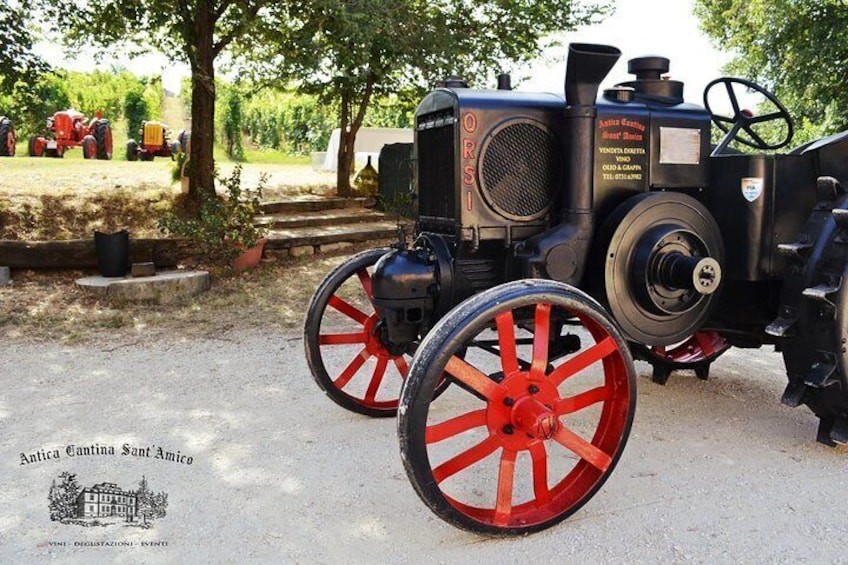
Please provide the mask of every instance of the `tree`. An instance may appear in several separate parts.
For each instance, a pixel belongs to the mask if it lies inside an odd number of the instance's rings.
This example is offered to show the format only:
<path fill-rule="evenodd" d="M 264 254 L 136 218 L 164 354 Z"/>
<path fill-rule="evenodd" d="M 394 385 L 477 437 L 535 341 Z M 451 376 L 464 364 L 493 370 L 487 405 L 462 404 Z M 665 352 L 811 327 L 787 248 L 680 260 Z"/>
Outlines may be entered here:
<path fill-rule="evenodd" d="M 53 480 L 48 497 L 49 503 L 50 517 L 52 521 L 62 521 L 67 519 L 76 517 L 77 513 L 77 501 L 81 488 L 77 482 L 76 475 L 68 472 L 62 472 L 59 476 L 61 483 L 57 488 L 55 479 Z"/>
<path fill-rule="evenodd" d="M 149 520 L 165 517 L 168 504 L 166 492 L 153 493 L 150 489 L 146 477 L 143 476 L 139 483 L 139 487 L 136 491 L 136 498 L 138 509 L 138 514 L 142 516 L 145 527 Z"/>
<path fill-rule="evenodd" d="M 0 32 L 0 93 L 10 93 L 17 82 L 22 82 L 30 84 L 35 82 L 41 74 L 48 69 L 46 63 L 33 53 L 32 36 L 28 29 L 23 9 L 17 8 L 10 3 L 5 1 L 0 4 Z M 3 114 L 2 108 L 0 114 Z"/>
<path fill-rule="evenodd" d="M 124 102 L 124 114 L 127 122 L 128 132 L 128 137 L 134 138 L 142 127 L 142 122 L 149 119 L 149 108 L 142 89 L 134 89 L 127 92 Z"/>
<path fill-rule="evenodd" d="M 848 59 L 848 36 L 844 31 L 848 26 L 848 11 L 843 0 L 819 0 L 812 2 L 793 0 L 696 0 L 695 10 L 704 30 L 719 48 L 733 52 L 736 56 L 727 69 L 729 73 L 741 75 L 760 83 L 774 92 L 801 123 L 801 137 L 798 142 L 848 128 L 848 81 L 845 71 L 845 63 Z"/>
<path fill-rule="evenodd" d="M 253 72 L 270 80 L 294 80 L 302 92 L 317 94 L 323 103 L 338 105 L 341 136 L 338 155 L 337 185 L 340 195 L 349 195 L 355 140 L 372 98 L 390 93 L 418 97 L 424 88 L 449 74 L 459 73 L 471 80 L 481 80 L 500 68 L 504 61 L 515 63 L 524 62 L 538 55 L 545 37 L 595 20 L 608 9 L 596 3 L 583 5 L 577 0 L 482 0 L 472 3 L 462 0 L 395 0 L 293 0 L 282 7 L 285 25 L 264 27 L 262 36 L 243 38 L 242 47 L 250 55 Z"/>
<path fill-rule="evenodd" d="M 238 84 L 227 87 L 222 115 L 224 139 L 226 147 L 226 152 L 229 157 L 236 161 L 244 161 L 245 157 L 242 139 L 243 120 L 242 101 L 242 96 Z"/>
<path fill-rule="evenodd" d="M 134 44 L 137 50 L 146 47 L 157 49 L 168 55 L 175 54 L 190 65 L 192 89 L 191 110 L 192 119 L 190 199 L 197 207 L 204 198 L 215 197 L 213 147 L 214 140 L 215 76 L 215 61 L 235 40 L 250 32 L 266 20 L 259 15 L 263 8 L 281 4 L 270 0 L 109 0 L 94 2 L 74 0 L 69 8 L 67 0 L 36 0 L 45 9 L 46 21 L 60 34 L 68 47 L 94 42 L 102 48 Z"/>

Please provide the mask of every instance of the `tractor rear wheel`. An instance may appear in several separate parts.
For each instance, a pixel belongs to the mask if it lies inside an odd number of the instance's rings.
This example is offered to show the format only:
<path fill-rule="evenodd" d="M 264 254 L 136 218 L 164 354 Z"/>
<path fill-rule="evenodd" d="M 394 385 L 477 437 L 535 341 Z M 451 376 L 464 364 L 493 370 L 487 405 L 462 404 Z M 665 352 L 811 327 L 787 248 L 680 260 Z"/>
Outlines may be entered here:
<path fill-rule="evenodd" d="M 688 338 L 678 343 L 667 346 L 647 346 L 639 344 L 632 344 L 632 350 L 635 358 L 648 362 L 652 365 L 652 381 L 658 384 L 665 384 L 673 370 L 692 370 L 699 379 L 708 380 L 710 366 L 715 360 L 731 347 L 719 332 L 700 330 Z"/>
<path fill-rule="evenodd" d="M 414 356 L 401 395 L 398 426 L 401 454 L 408 477 L 424 503 L 444 520 L 463 529 L 489 535 L 516 535 L 541 530 L 562 521 L 590 500 L 611 474 L 627 442 L 635 410 L 636 392 L 635 371 L 628 344 L 603 308 L 585 293 L 559 282 L 531 279 L 504 284 L 475 295 L 452 310 L 427 334 Z M 560 323 L 566 323 L 578 338 L 568 355 L 557 355 L 549 339 Z M 437 384 L 444 374 L 457 385 L 447 390 L 436 405 L 432 401 Z M 480 350 L 475 344 L 497 342 L 497 346 Z"/>
<path fill-rule="evenodd" d="M 92 135 L 88 135 L 83 138 L 82 143 L 82 148 L 83 156 L 85 160 L 96 158 L 97 150 L 97 144 L 95 139 Z"/>
<path fill-rule="evenodd" d="M 848 444 L 848 349 L 845 344 L 848 339 L 848 206 L 848 192 L 834 177 L 820 177 L 817 183 L 818 201 L 796 242 L 778 246 L 790 263 L 783 285 L 778 318 L 765 329 L 767 333 L 778 339 L 783 355 L 789 381 L 782 398 L 784 404 L 795 407 L 805 403 L 820 419 L 817 440 L 827 445 Z"/>
<path fill-rule="evenodd" d="M 4 118 L 0 123 L 0 156 L 5 156 L 14 157 L 16 150 L 16 144 L 17 140 L 14 128 L 10 119 Z"/>
<path fill-rule="evenodd" d="M 96 140 L 97 147 L 96 149 L 97 159 L 102 160 L 111 160 L 113 150 L 112 131 L 108 120 L 104 119 L 100 119 L 95 124 L 93 134 Z"/>
<path fill-rule="evenodd" d="M 31 135 L 28 140 L 28 153 L 30 157 L 40 157 L 44 156 L 45 151 L 44 144 L 42 139 L 35 135 Z"/>
<path fill-rule="evenodd" d="M 321 389 L 337 404 L 351 411 L 374 417 L 389 417 L 395 415 L 402 382 L 407 372 L 408 364 L 404 351 L 391 351 L 383 344 L 381 326 L 372 302 L 370 269 L 389 249 L 370 249 L 353 256 L 330 273 L 319 286 L 308 307 L 305 324 L 304 339 L 307 361 L 314 379 Z"/>
<path fill-rule="evenodd" d="M 138 161 L 138 152 L 139 144 L 134 140 L 130 139 L 127 143 L 126 148 L 126 161 Z"/>

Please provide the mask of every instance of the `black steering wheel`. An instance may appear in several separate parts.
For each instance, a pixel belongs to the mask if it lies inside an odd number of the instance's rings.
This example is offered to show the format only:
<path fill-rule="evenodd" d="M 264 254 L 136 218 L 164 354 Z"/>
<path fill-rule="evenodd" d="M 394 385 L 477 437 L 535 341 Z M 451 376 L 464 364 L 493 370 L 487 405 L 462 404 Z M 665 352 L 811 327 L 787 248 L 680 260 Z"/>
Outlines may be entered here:
<path fill-rule="evenodd" d="M 730 142 L 735 139 L 743 144 L 757 149 L 766 150 L 778 149 L 786 145 L 791 141 L 794 131 L 793 122 L 785 106 L 779 101 L 775 95 L 756 83 L 745 79 L 728 77 L 724 77 L 713 80 L 704 88 L 704 107 L 710 114 L 712 121 L 726 134 L 718 145 L 713 151 L 711 155 L 718 155 L 724 152 Z M 733 89 L 734 82 L 740 84 L 751 90 L 761 94 L 773 104 L 779 110 L 756 117 L 750 110 L 741 110 L 736 94 Z M 772 144 L 768 143 L 754 130 L 753 125 L 776 120 L 784 120 L 788 129 L 784 140 L 778 143 Z M 731 103 L 733 111 L 733 116 L 729 117 L 713 112 L 709 103 L 709 91 L 720 84 L 724 86 Z"/>

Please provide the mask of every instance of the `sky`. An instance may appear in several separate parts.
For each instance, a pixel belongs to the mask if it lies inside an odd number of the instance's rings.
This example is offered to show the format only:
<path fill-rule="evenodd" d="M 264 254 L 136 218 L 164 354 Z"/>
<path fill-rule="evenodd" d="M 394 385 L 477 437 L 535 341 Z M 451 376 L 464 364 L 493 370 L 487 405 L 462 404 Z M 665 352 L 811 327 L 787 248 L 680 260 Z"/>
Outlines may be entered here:
<path fill-rule="evenodd" d="M 564 34 L 561 43 L 578 42 L 599 43 L 617 46 L 622 52 L 622 57 L 610 73 L 604 87 L 628 80 L 627 61 L 634 57 L 650 54 L 671 58 L 670 77 L 685 82 L 684 96 L 686 101 L 701 104 L 703 88 L 711 80 L 721 75 L 720 69 L 731 57 L 717 51 L 698 27 L 698 20 L 693 14 L 693 0 L 615 0 L 616 13 L 599 24 Z M 541 60 L 532 65 L 514 69 L 516 79 L 521 76 L 530 77 L 515 86 L 518 90 L 563 93 L 566 48 L 562 47 L 546 53 Z M 175 92 L 179 91 L 181 78 L 189 74 L 188 66 L 170 61 L 164 55 L 152 54 L 138 59 L 108 59 L 100 64 L 101 68 L 117 63 L 138 74 L 162 74 L 165 88 Z M 40 44 L 35 49 L 53 65 L 73 70 L 88 71 L 98 68 L 91 54 L 83 53 L 72 59 L 52 44 Z"/>
<path fill-rule="evenodd" d="M 632 79 L 627 73 L 627 61 L 635 57 L 646 55 L 660 55 L 670 59 L 670 78 L 685 82 L 684 97 L 686 101 L 702 105 L 703 90 L 707 83 L 722 75 L 721 68 L 731 59 L 730 55 L 716 50 L 699 27 L 698 21 L 693 12 L 694 0 L 616 0 L 616 13 L 597 25 L 581 28 L 574 32 L 564 34 L 563 45 L 572 42 L 598 43 L 616 46 L 623 54 L 601 88 Z M 519 86 L 520 90 L 563 93 L 566 47 L 554 52 L 547 54 L 546 59 L 522 71 L 530 74 L 531 78 Z"/>

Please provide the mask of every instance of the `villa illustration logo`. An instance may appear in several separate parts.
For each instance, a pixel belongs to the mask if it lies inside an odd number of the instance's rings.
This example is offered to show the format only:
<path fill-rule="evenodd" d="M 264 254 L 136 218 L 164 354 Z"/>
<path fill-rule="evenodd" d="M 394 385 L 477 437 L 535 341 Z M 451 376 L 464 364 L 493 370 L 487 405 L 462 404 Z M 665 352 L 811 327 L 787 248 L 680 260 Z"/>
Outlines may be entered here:
<path fill-rule="evenodd" d="M 146 476 L 142 476 L 136 489 L 123 490 L 115 483 L 105 482 L 82 488 L 77 479 L 76 474 L 64 471 L 53 481 L 48 494 L 50 519 L 66 525 L 93 526 L 109 526 L 119 524 L 132 527 L 151 528 L 155 520 L 165 517 L 168 504 L 168 495 L 164 492 L 155 493 L 150 489 Z"/>

